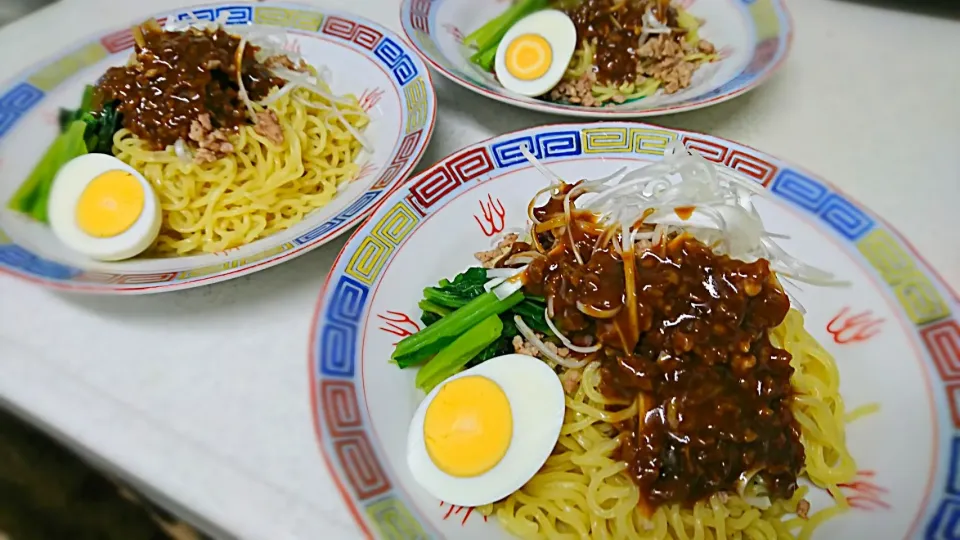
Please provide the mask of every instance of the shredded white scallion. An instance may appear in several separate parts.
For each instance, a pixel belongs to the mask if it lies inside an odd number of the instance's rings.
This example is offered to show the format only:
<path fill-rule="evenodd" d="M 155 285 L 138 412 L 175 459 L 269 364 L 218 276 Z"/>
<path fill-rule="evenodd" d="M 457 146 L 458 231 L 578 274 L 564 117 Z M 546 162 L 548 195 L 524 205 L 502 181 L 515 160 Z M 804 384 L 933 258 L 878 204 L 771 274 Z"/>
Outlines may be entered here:
<path fill-rule="evenodd" d="M 527 268 L 525 266 L 520 268 L 495 268 L 487 269 L 487 277 L 491 279 L 500 278 L 505 279 L 519 274 Z"/>
<path fill-rule="evenodd" d="M 502 300 L 509 296 L 518 290 L 523 287 L 523 280 L 520 278 L 526 269 L 526 266 L 516 268 L 499 268 L 487 270 L 487 276 L 491 279 L 484 284 L 484 290 L 488 292 L 493 291 Z"/>
<path fill-rule="evenodd" d="M 671 30 L 668 25 L 665 24 L 658 20 L 649 8 L 644 14 L 641 20 L 642 27 L 641 34 L 638 41 L 638 45 L 641 46 L 645 43 L 650 34 L 669 34 Z"/>
<path fill-rule="evenodd" d="M 187 164 L 192 163 L 194 158 L 193 154 L 187 146 L 183 139 L 179 139 L 175 142 L 174 147 L 175 153 L 182 163 Z"/>
<path fill-rule="evenodd" d="M 775 240 L 788 237 L 766 231 L 760 216 L 753 204 L 753 196 L 770 197 L 760 184 L 731 169 L 711 163 L 695 152 L 691 153 L 678 141 L 673 141 L 668 147 L 663 160 L 625 173 L 608 176 L 600 180 L 586 181 L 577 186 L 585 196 L 578 200 L 579 208 L 597 215 L 601 226 L 623 226 L 625 231 L 642 222 L 644 227 L 653 227 L 652 236 L 649 230 L 641 231 L 633 240 L 657 243 L 674 234 L 683 232 L 712 247 L 717 253 L 748 262 L 765 259 L 780 276 L 797 281 L 822 286 L 847 285 L 827 272 L 809 265 L 792 256 L 780 247 Z M 685 219 L 677 214 L 677 208 L 692 208 L 692 214 Z M 548 178 L 556 175 L 541 172 Z"/>
<path fill-rule="evenodd" d="M 504 300 L 521 289 L 523 286 L 523 281 L 516 279 L 507 279 L 492 289 L 494 293 L 500 300 Z"/>
<path fill-rule="evenodd" d="M 242 60 L 247 41 L 245 36 L 241 36 L 236 55 L 235 61 L 237 65 L 237 80 L 239 88 L 238 95 L 248 110 L 249 116 L 252 119 L 256 117 L 256 111 L 252 102 L 249 97 L 243 81 L 242 70 Z"/>
<path fill-rule="evenodd" d="M 545 344 L 527 324 L 523 320 L 521 316 L 515 314 L 514 321 L 518 330 L 523 336 L 529 344 L 533 346 L 550 361 L 570 369 L 579 369 L 588 363 L 589 358 L 585 358 L 581 360 L 575 360 L 571 358 L 564 358 L 549 349 Z"/>
<path fill-rule="evenodd" d="M 530 151 L 526 143 L 524 143 L 519 146 L 520 151 L 528 161 L 530 163 L 543 175 L 545 179 L 549 180 L 553 187 L 562 183 L 561 178 L 553 173 L 550 169 L 543 165 Z"/>
<path fill-rule="evenodd" d="M 298 87 L 296 84 L 291 83 L 288 81 L 282 88 L 260 101 L 260 105 L 267 107 L 268 106 L 276 102 L 291 92 Z"/>
<path fill-rule="evenodd" d="M 589 354 L 599 350 L 603 347 L 599 342 L 592 346 L 588 347 L 579 346 L 575 344 L 566 336 L 562 333 L 552 320 L 549 306 L 545 310 L 545 320 L 548 326 L 555 335 L 563 344 L 567 349 L 584 354 Z"/>
<path fill-rule="evenodd" d="M 571 199 L 579 193 L 585 191 L 582 185 L 578 185 L 567 192 L 563 200 L 563 205 L 565 217 L 568 224 L 566 228 L 571 248 L 577 261 L 581 265 L 585 264 L 576 242 L 573 236 L 573 228 L 570 224 L 574 223 L 573 222 Z"/>
<path fill-rule="evenodd" d="M 317 79 L 310 75 L 280 67 L 272 67 L 271 72 L 287 81 L 287 85 L 294 85 L 305 88 L 316 94 L 328 102 L 328 104 L 312 101 L 297 97 L 296 99 L 302 104 L 323 110 L 331 110 L 339 121 L 363 147 L 369 151 L 373 152 L 373 145 L 357 130 L 347 121 L 342 111 L 338 108 L 337 104 L 346 106 L 350 103 L 334 95 L 318 83 Z"/>
<path fill-rule="evenodd" d="M 501 277 L 493 279 L 486 282 L 483 287 L 486 292 L 489 292 L 493 290 L 498 286 L 506 281 L 506 277 Z"/>

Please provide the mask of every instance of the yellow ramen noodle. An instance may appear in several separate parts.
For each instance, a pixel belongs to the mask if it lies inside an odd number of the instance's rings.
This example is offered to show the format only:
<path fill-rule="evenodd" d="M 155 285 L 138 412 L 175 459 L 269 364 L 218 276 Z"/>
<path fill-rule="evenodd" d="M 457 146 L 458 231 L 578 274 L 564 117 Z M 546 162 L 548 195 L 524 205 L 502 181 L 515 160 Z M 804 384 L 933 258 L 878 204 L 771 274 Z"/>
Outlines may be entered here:
<path fill-rule="evenodd" d="M 152 251 L 157 255 L 176 256 L 218 252 L 244 245 L 296 225 L 309 213 L 328 204 L 342 184 L 356 178 L 360 168 L 355 162 L 362 148 L 361 143 L 346 129 L 329 102 L 305 88 L 296 88 L 267 107 L 276 113 L 284 136 L 283 144 L 276 145 L 255 131 L 252 125 L 243 126 L 229 138 L 235 150 L 217 161 L 203 164 L 181 161 L 172 146 L 163 152 L 150 151 L 149 145 L 124 128 L 114 136 L 114 152 L 117 157 L 142 173 L 155 187 L 162 209 L 162 228 Z M 359 132 L 368 124 L 369 118 L 352 95 L 338 99 L 336 106 L 342 116 Z"/>
<path fill-rule="evenodd" d="M 852 480 L 856 473 L 855 464 L 846 447 L 844 432 L 844 405 L 839 392 L 839 375 L 833 358 L 803 327 L 803 316 L 791 309 L 783 323 L 771 333 L 771 342 L 791 353 L 795 372 L 790 381 L 796 393 L 792 406 L 799 425 L 806 458 L 803 477 L 834 494 L 838 503 L 804 519 L 793 516 L 809 488 L 801 486 L 790 500 L 774 502 L 768 506 L 734 494 L 718 493 L 688 509 L 675 504 L 658 507 L 648 519 L 639 512 L 640 492 L 625 472 L 628 465 L 613 458 L 620 444 L 614 424 L 637 414 L 636 405 L 614 412 L 607 411 L 608 405 L 620 405 L 599 393 L 601 375 L 596 362 L 586 367 L 577 390 L 566 398 L 566 416 L 558 444 L 542 469 L 522 488 L 500 502 L 477 509 L 485 515 L 494 515 L 509 532 L 523 539 L 657 539 L 705 540 L 710 539 L 766 539 L 809 538 L 817 524 L 849 508 L 835 485 Z"/>

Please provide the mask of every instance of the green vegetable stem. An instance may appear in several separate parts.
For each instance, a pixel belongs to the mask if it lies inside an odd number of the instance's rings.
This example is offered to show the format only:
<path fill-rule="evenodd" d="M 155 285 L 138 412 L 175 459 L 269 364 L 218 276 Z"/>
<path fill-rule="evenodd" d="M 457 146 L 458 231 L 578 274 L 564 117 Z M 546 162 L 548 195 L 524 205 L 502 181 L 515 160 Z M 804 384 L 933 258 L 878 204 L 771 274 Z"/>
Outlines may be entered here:
<path fill-rule="evenodd" d="M 391 358 L 403 369 L 420 363 L 439 352 L 458 337 L 489 317 L 501 314 L 521 302 L 524 298 L 522 291 L 518 291 L 502 301 L 492 292 L 487 292 L 471 300 L 462 307 L 415 334 L 408 336 L 399 342 Z"/>
<path fill-rule="evenodd" d="M 452 293 L 431 287 L 424 289 L 423 294 L 425 300 L 433 304 L 453 309 L 457 309 L 467 304 L 469 299 Z"/>
<path fill-rule="evenodd" d="M 15 193 L 8 204 L 10 209 L 26 214 L 43 223 L 48 222 L 47 205 L 50 189 L 55 178 L 61 167 L 74 158 L 87 153 L 87 147 L 83 137 L 88 125 L 82 121 L 74 121 L 63 134 L 57 137 L 26 180 Z"/>
<path fill-rule="evenodd" d="M 452 282 L 446 279 L 441 280 L 437 287 L 428 287 L 423 290 L 424 299 L 420 305 L 425 314 L 433 312 L 438 317 L 428 317 L 429 321 L 423 321 L 429 325 L 441 317 L 465 305 L 471 300 L 486 292 L 484 286 L 487 281 L 487 274 L 486 269 L 479 267 L 472 267 L 456 276 Z"/>
<path fill-rule="evenodd" d="M 443 349 L 418 371 L 415 382 L 417 387 L 427 393 L 443 381 L 461 370 L 475 356 L 485 349 L 499 338 L 503 330 L 503 324 L 498 316 L 491 315 L 459 336 Z"/>
<path fill-rule="evenodd" d="M 86 136 L 88 150 L 92 153 L 112 154 L 113 150 L 113 138 L 117 131 L 121 129 L 120 115 L 116 108 L 115 104 L 108 104 L 103 107 L 101 111 L 94 116 L 92 122 L 88 121 L 89 125 Z"/>
<path fill-rule="evenodd" d="M 471 56 L 470 61 L 482 68 L 485 71 L 493 71 L 497 52 L 497 47 L 495 46 L 484 51 L 480 51 Z"/>
<path fill-rule="evenodd" d="M 520 315 L 531 328 L 538 332 L 549 336 L 554 335 L 545 319 L 545 298 L 523 295 L 519 301 L 513 296 L 503 303 L 494 302 L 495 293 L 486 293 L 484 286 L 488 280 L 487 269 L 472 266 L 451 280 L 443 279 L 434 287 L 426 287 L 423 292 L 423 298 L 418 305 L 422 311 L 421 319 L 425 327 L 421 332 L 402 341 L 392 358 L 402 368 L 420 364 L 438 352 L 472 326 L 462 322 L 470 311 L 483 306 L 496 305 L 490 314 L 498 314 L 502 324 L 502 333 L 468 361 L 467 367 L 478 365 L 491 358 L 512 352 L 514 348 L 512 341 L 519 332 L 513 319 L 514 315 Z M 439 333 L 418 337 L 427 332 L 440 332 L 430 328 L 449 318 L 454 322 L 445 322 L 446 329 Z M 469 321 L 480 321 L 484 317 L 474 316 Z M 480 297 L 484 297 L 483 301 L 473 302 Z"/>
<path fill-rule="evenodd" d="M 49 195 L 55 178 L 60 169 L 72 159 L 88 153 L 99 153 L 112 155 L 113 136 L 121 127 L 120 115 L 114 103 L 107 103 L 96 113 L 92 111 L 95 88 L 88 85 L 85 89 L 80 108 L 76 110 L 61 109 L 59 117 L 61 133 L 53 142 L 37 165 L 7 204 L 10 209 L 30 216 L 43 223 L 48 223 L 47 207 Z"/>
<path fill-rule="evenodd" d="M 421 321 L 427 326 L 433 324 L 445 316 L 451 313 L 454 310 L 434 304 L 426 300 L 422 300 L 418 305 L 422 311 Z"/>
<path fill-rule="evenodd" d="M 548 4 L 548 0 L 520 0 L 495 18 L 465 37 L 464 44 L 469 45 L 476 45 L 477 51 L 471 58 L 472 62 L 488 71 L 493 67 L 497 47 L 504 36 L 517 21 L 534 12 L 544 9 Z"/>
<path fill-rule="evenodd" d="M 466 36 L 463 41 L 464 45 L 468 46 L 472 45 L 480 47 L 491 39 L 502 26 L 510 24 L 508 21 L 514 16 L 519 4 L 514 4 L 499 15 Z"/>
<path fill-rule="evenodd" d="M 84 90 L 80 108 L 75 110 L 67 109 L 60 109 L 59 118 L 61 133 L 65 132 L 74 121 L 81 120 L 84 115 L 92 111 L 92 107 L 95 89 L 93 85 L 87 85 Z"/>

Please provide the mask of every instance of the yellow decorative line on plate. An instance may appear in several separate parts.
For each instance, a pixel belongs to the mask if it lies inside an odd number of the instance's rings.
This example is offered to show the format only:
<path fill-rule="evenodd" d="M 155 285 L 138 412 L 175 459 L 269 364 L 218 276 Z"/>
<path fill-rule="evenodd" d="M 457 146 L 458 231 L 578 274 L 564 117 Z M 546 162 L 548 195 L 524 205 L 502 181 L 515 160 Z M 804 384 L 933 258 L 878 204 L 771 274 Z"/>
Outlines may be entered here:
<path fill-rule="evenodd" d="M 363 239 L 359 247 L 349 261 L 344 271 L 348 275 L 367 285 L 372 285 L 383 269 L 386 262 L 400 242 L 413 231 L 420 219 L 407 204 L 401 201 L 393 207 L 376 223 L 368 236 Z"/>
<path fill-rule="evenodd" d="M 755 23 L 757 34 L 757 42 L 777 37 L 781 34 L 780 25 L 776 9 L 770 0 L 758 0 L 749 7 L 749 10 Z"/>
<path fill-rule="evenodd" d="M 284 27 L 314 32 L 318 31 L 321 25 L 323 18 L 323 14 L 316 12 L 310 11 L 268 7 L 257 7 L 255 10 L 254 23 L 259 24 Z"/>
<path fill-rule="evenodd" d="M 107 57 L 108 51 L 100 42 L 91 43 L 45 67 L 27 79 L 29 83 L 46 92 L 50 92 L 68 78 L 82 69 L 93 65 Z"/>
<path fill-rule="evenodd" d="M 420 129 L 426 124 L 428 116 L 427 110 L 428 106 L 428 98 L 426 86 L 422 76 L 418 76 L 405 87 L 404 91 L 407 102 L 407 109 L 410 114 L 407 121 L 406 132 L 408 134 Z"/>
<path fill-rule="evenodd" d="M 615 153 L 620 152 L 627 153 L 632 152 L 651 155 L 663 155 L 669 143 L 678 138 L 677 132 L 646 128 L 590 128 L 582 131 L 584 153 Z"/>
<path fill-rule="evenodd" d="M 261 261 L 279 254 L 283 252 L 294 248 L 296 244 L 288 242 L 283 244 L 256 254 L 244 258 L 221 264 L 209 266 L 182 272 L 177 275 L 176 279 L 188 279 L 202 277 L 219 272 L 241 267 Z"/>
<path fill-rule="evenodd" d="M 402 502 L 394 497 L 389 497 L 365 507 L 367 514 L 371 519 L 382 537 L 389 540 L 426 539 L 427 535 L 417 521 Z"/>
<path fill-rule="evenodd" d="M 857 248 L 870 263 L 881 275 L 884 280 L 893 290 L 899 302 L 903 307 L 911 321 L 918 325 L 925 324 L 949 316 L 951 311 L 931 280 L 917 267 L 913 257 L 903 249 L 890 233 L 882 229 L 876 229 L 857 243 Z"/>

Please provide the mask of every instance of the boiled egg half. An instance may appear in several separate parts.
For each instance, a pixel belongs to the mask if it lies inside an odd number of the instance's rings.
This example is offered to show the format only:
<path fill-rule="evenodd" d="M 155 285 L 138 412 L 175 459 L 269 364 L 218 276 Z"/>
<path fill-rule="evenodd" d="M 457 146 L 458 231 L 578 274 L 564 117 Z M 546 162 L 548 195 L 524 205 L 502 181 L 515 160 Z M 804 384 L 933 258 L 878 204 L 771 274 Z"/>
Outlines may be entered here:
<path fill-rule="evenodd" d="M 61 168 L 53 182 L 48 204 L 49 221 L 54 234 L 68 247 L 93 259 L 104 261 L 115 261 L 134 257 L 148 248 L 158 236 L 161 223 L 160 204 L 152 186 L 134 169 L 117 158 L 103 154 L 87 154 L 74 159 Z"/>
<path fill-rule="evenodd" d="M 492 359 L 447 379 L 428 394 L 413 416 L 408 437 L 408 465 L 415 480 L 434 497 L 453 505 L 476 506 L 497 501 L 519 489 L 540 469 L 557 443 L 565 412 L 564 392 L 557 374 L 541 360 L 525 355 L 511 354 Z"/>
<path fill-rule="evenodd" d="M 574 53 L 577 41 L 576 29 L 571 19 L 560 10 L 545 10 L 530 14 L 513 25 L 506 33 L 498 46 L 495 62 L 495 72 L 500 83 L 507 89 L 526 96 L 538 96 L 546 93 L 556 86 L 562 78 Z"/>

